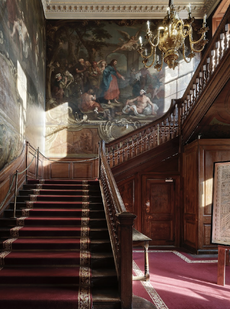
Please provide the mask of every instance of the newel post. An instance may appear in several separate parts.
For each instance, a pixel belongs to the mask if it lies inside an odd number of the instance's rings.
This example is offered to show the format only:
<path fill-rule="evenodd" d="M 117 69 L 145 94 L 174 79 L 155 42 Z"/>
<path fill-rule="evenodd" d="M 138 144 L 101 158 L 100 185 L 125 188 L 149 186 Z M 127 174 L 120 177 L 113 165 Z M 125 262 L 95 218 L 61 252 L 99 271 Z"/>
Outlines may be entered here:
<path fill-rule="evenodd" d="M 121 309 L 132 309 L 132 264 L 133 260 L 132 251 L 132 229 L 134 220 L 137 216 L 133 214 L 128 212 L 123 212 L 118 214 L 119 228 L 120 252 L 120 257 L 119 280 L 120 291 L 121 303 Z"/>

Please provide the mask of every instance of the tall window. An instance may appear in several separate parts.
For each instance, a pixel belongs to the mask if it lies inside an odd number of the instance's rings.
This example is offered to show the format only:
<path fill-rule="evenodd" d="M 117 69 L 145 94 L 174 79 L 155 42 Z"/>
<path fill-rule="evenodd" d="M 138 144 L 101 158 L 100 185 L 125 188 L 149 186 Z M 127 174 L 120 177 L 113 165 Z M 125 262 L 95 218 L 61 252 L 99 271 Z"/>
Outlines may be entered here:
<path fill-rule="evenodd" d="M 171 103 L 171 99 L 177 99 L 182 97 L 192 77 L 193 73 L 194 72 L 199 61 L 198 59 L 194 58 L 193 58 L 190 63 L 186 63 L 184 60 L 180 60 L 178 66 L 173 70 L 174 69 L 169 69 L 169 67 L 165 67 L 165 95 L 164 112 L 166 112 L 169 108 Z"/>

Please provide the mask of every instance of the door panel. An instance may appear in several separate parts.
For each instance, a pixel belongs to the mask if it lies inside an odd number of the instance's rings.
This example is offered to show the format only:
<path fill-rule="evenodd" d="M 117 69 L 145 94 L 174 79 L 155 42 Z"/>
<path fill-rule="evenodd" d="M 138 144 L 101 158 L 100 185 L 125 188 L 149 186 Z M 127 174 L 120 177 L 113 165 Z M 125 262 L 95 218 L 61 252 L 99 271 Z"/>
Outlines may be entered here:
<path fill-rule="evenodd" d="M 152 240 L 151 245 L 175 245 L 175 226 L 174 187 L 174 182 L 165 182 L 165 179 L 149 179 L 146 177 L 144 177 L 143 186 L 144 186 L 143 191 L 144 195 L 142 209 L 142 230 L 145 235 L 149 236 Z"/>

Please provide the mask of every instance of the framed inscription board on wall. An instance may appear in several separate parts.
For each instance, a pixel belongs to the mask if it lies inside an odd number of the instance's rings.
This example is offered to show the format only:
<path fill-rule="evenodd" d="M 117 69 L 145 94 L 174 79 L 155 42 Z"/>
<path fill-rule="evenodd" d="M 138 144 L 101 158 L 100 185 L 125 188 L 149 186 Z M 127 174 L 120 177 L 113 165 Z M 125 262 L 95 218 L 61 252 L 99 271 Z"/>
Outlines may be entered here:
<path fill-rule="evenodd" d="M 230 162 L 218 162 L 214 164 L 214 172 L 213 195 L 213 199 L 212 220 L 212 224 L 211 241 L 213 244 L 230 245 Z"/>

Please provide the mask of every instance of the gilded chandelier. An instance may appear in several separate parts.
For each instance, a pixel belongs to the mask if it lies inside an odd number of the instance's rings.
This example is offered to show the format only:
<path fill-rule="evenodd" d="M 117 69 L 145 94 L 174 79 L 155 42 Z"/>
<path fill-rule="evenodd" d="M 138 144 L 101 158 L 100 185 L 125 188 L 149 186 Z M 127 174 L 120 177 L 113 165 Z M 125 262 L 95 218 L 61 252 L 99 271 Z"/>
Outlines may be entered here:
<path fill-rule="evenodd" d="M 163 65 L 163 61 L 167 64 L 169 68 L 175 68 L 178 64 L 179 50 L 181 50 L 185 62 L 189 63 L 196 53 L 201 52 L 208 41 L 205 37 L 205 35 L 209 28 L 206 25 L 206 13 L 204 16 L 202 28 L 198 32 L 200 38 L 196 41 L 193 40 L 193 31 L 192 24 L 195 20 L 194 17 L 191 17 L 191 4 L 188 5 L 188 19 L 183 21 L 179 17 L 177 13 L 174 8 L 173 1 L 171 0 L 167 9 L 167 14 L 163 20 L 163 25 L 157 29 L 157 33 L 155 36 L 150 29 L 150 24 L 148 20 L 147 25 L 147 29 L 146 38 L 151 47 L 150 53 L 148 53 L 146 46 L 144 46 L 142 41 L 142 37 L 139 38 L 140 42 L 139 46 L 138 51 L 143 59 L 142 61 L 146 68 L 148 68 L 154 65 L 154 67 L 157 71 L 161 70 Z M 188 48 L 190 52 L 186 57 L 185 53 L 185 48 L 186 50 L 185 41 L 186 37 L 188 37 L 189 44 Z M 160 56 L 156 53 L 158 47 Z M 148 64 L 151 58 L 152 56 L 152 62 Z M 194 47 L 195 44 L 197 48 Z"/>

